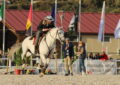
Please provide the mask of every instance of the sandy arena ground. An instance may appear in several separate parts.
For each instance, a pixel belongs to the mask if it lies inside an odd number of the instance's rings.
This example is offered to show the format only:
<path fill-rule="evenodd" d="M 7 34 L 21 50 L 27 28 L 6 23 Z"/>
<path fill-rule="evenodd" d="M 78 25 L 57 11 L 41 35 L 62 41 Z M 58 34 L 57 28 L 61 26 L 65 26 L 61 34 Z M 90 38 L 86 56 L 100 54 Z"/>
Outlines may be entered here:
<path fill-rule="evenodd" d="M 0 75 L 0 85 L 120 85 L 120 75 L 89 75 L 85 76 L 84 74 L 84 76 L 76 75 L 72 76 L 56 75 L 45 75 L 44 77 L 40 78 L 39 75 Z"/>

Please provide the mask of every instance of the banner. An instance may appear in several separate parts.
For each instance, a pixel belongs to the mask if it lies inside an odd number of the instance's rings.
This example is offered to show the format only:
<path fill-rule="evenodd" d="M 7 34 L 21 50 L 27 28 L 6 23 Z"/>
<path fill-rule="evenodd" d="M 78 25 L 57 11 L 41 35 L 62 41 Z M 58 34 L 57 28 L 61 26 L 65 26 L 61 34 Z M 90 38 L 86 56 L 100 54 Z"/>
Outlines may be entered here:
<path fill-rule="evenodd" d="M 107 60 L 109 61 L 94 60 L 87 60 L 85 61 L 86 67 L 86 72 L 89 74 L 115 74 L 116 72 L 116 66 L 117 68 L 116 63 L 115 61 L 111 61 Z"/>
<path fill-rule="evenodd" d="M 87 72 L 89 74 L 115 74 L 116 72 L 116 66 L 117 68 L 116 63 L 115 61 L 111 61 L 107 60 L 109 61 L 94 60 L 85 60 L 86 73 Z M 49 69 L 53 72 L 57 71 L 57 74 L 61 74 L 64 75 L 65 73 L 64 64 L 63 59 L 57 59 L 57 62 L 55 59 L 51 59 L 53 60 L 50 60 L 50 65 L 49 63 L 48 69 Z M 79 60 L 77 59 L 72 65 L 73 69 L 72 67 L 73 71 L 73 74 L 79 74 L 80 73 L 79 70 Z"/>

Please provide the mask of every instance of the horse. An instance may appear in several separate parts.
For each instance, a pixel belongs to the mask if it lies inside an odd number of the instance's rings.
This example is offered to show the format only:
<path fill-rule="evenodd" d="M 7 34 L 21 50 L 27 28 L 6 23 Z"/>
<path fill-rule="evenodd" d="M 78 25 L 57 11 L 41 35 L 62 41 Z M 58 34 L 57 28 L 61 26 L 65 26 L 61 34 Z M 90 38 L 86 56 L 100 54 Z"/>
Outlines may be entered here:
<path fill-rule="evenodd" d="M 56 40 L 58 40 L 62 43 L 63 43 L 65 39 L 64 36 L 64 31 L 62 29 L 58 28 L 54 28 L 50 30 L 49 30 L 47 34 L 43 37 L 39 45 L 39 55 L 41 60 L 43 64 L 43 66 L 41 70 L 41 76 L 43 76 L 45 72 L 45 71 L 48 66 L 50 59 L 50 57 L 48 57 L 52 51 L 55 47 Z M 23 61 L 24 57 L 25 56 L 32 56 L 32 54 L 35 54 L 35 45 L 33 44 L 34 40 L 35 39 L 29 39 L 32 37 L 30 36 L 28 37 L 27 37 L 23 40 L 22 45 L 22 56 L 21 54 L 22 58 Z"/>

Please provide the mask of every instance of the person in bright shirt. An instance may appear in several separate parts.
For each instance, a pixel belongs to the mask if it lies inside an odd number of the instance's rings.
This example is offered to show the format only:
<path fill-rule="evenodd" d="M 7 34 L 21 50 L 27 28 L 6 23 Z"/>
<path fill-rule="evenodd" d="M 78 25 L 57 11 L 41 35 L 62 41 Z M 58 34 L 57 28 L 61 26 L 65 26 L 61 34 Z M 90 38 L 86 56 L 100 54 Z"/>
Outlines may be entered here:
<path fill-rule="evenodd" d="M 100 60 L 108 60 L 108 56 L 105 52 L 104 50 L 103 53 L 101 56 Z"/>

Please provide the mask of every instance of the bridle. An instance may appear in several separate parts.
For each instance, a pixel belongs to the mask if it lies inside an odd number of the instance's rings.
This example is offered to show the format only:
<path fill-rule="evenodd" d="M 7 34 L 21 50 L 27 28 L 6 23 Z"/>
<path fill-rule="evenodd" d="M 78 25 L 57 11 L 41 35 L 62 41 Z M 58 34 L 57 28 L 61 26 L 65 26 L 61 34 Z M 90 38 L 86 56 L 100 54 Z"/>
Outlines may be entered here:
<path fill-rule="evenodd" d="M 56 36 L 58 32 L 58 37 L 61 43 L 62 42 L 64 41 L 60 38 L 58 31 L 58 29 L 56 34 Z"/>
<path fill-rule="evenodd" d="M 58 31 L 60 30 L 57 30 L 55 37 L 55 38 L 52 36 L 50 30 L 49 32 L 51 37 L 55 39 L 56 39 L 58 33 L 58 37 L 61 43 L 62 42 L 64 41 L 60 38 Z"/>

